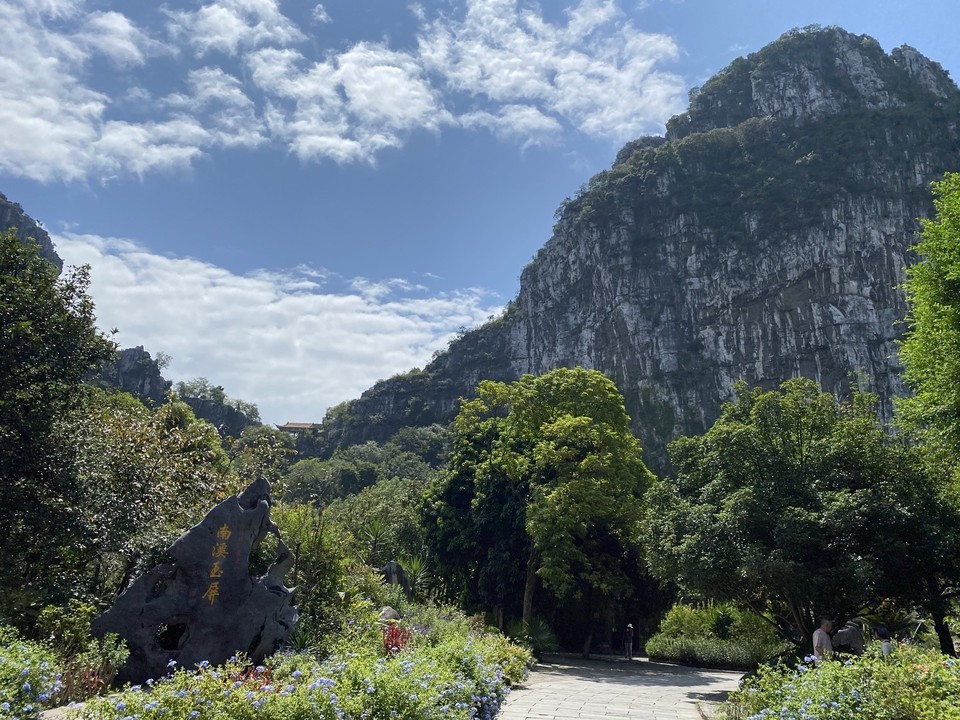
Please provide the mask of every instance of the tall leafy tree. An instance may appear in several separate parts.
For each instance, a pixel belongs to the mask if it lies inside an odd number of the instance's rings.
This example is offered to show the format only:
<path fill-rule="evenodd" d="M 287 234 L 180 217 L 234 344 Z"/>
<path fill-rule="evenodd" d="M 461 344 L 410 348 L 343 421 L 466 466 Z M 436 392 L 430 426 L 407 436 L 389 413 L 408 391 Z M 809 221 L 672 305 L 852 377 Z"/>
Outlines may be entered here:
<path fill-rule="evenodd" d="M 58 423 L 58 433 L 74 462 L 74 473 L 84 525 L 84 534 L 72 542 L 68 553 L 80 567 L 93 570 L 83 589 L 96 599 L 108 599 L 126 587 L 132 576 L 155 562 L 158 555 L 184 530 L 201 519 L 211 505 L 239 488 L 215 427 L 197 418 L 187 404 L 173 398 L 156 409 L 147 409 L 139 400 L 125 393 L 108 393 L 89 387 L 82 406 Z"/>
<path fill-rule="evenodd" d="M 6 589 L 0 602 L 0 615 L 17 615 L 51 584 L 64 561 L 62 550 L 84 525 L 69 455 L 65 454 L 55 429 L 59 419 L 74 409 L 83 375 L 113 355 L 115 345 L 95 327 L 94 304 L 86 292 L 89 282 L 88 268 L 77 268 L 60 278 L 55 267 L 39 255 L 36 244 L 23 244 L 12 230 L 0 234 L 0 438 L 0 479 L 5 495 L 0 507 L 0 557 L 0 585 Z"/>
<path fill-rule="evenodd" d="M 640 445 L 629 429 L 629 422 L 619 390 L 599 372 L 578 368 L 556 370 L 537 377 L 527 375 L 512 384 L 482 381 L 476 399 L 464 402 L 454 424 L 454 447 L 450 465 L 429 493 L 425 512 L 428 541 L 440 559 L 484 605 L 519 609 L 526 624 L 532 619 L 535 592 L 540 583 L 560 603 L 583 602 L 599 608 L 631 594 L 629 563 L 637 543 L 642 494 L 653 478 L 642 462 Z"/>
<path fill-rule="evenodd" d="M 956 464 L 960 459 L 960 173 L 950 173 L 940 182 L 934 183 L 936 220 L 923 220 L 921 241 L 913 248 L 920 260 L 907 270 L 906 292 L 909 307 L 906 334 L 900 345 L 900 355 L 906 367 L 905 378 L 915 394 L 903 400 L 898 407 L 898 419 L 908 428 L 921 431 L 933 446 L 948 453 L 950 461 Z"/>
<path fill-rule="evenodd" d="M 923 221 L 921 238 L 914 248 L 919 260 L 907 270 L 906 290 L 908 305 L 907 330 L 900 344 L 900 356 L 905 366 L 905 378 L 914 394 L 898 402 L 897 421 L 920 441 L 930 475 L 941 477 L 940 490 L 945 499 L 929 510 L 928 517 L 935 517 L 952 512 L 957 506 L 960 493 L 960 173 L 948 173 L 942 181 L 933 184 L 936 219 Z M 948 627 L 943 619 L 958 591 L 951 587 L 951 574 L 940 572 L 917 580 L 932 596 L 931 611 L 943 649 L 952 648 Z M 941 530 L 925 539 L 926 546 L 939 539 L 956 541 L 957 529 L 952 532 Z M 957 563 L 956 557 L 941 557 L 936 567 L 949 567 Z"/>
<path fill-rule="evenodd" d="M 677 477 L 658 482 L 647 495 L 648 509 L 645 531 L 648 561 L 654 574 L 702 597 L 735 602 L 760 613 L 771 612 L 784 635 L 799 643 L 807 639 L 822 614 L 846 619 L 877 606 L 884 597 L 896 597 L 934 608 L 942 595 L 945 576 L 956 577 L 958 513 L 912 448 L 887 436 L 877 420 L 875 397 L 857 393 L 850 403 L 841 403 L 807 379 L 792 379 L 771 393 L 738 385 L 735 401 L 725 405 L 720 417 L 704 436 L 680 438 L 669 446 Z"/>

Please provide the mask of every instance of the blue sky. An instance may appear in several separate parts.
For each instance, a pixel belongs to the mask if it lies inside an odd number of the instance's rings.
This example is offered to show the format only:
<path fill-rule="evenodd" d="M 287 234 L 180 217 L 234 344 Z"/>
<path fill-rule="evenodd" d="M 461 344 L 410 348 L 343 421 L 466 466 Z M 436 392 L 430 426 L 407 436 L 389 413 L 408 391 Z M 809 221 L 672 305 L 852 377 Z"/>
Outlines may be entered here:
<path fill-rule="evenodd" d="M 178 380 L 204 375 L 233 395 L 257 403 L 266 422 L 319 420 L 328 406 L 356 396 L 376 380 L 423 364 L 462 326 L 472 327 L 498 311 L 516 292 L 522 268 L 549 237 L 556 206 L 612 160 L 622 143 L 643 134 L 660 134 L 667 118 L 684 109 L 689 88 L 795 26 L 835 24 L 876 38 L 887 51 L 905 42 L 940 63 L 956 78 L 960 72 L 959 7 L 953 0 L 882 1 L 666 0 L 436 0 L 404 1 L 180 0 L 152 3 L 99 0 L 0 0 L 0 190 L 45 225 L 68 264 L 91 263 L 100 326 L 119 328 L 118 341 L 172 356 L 167 375 Z"/>

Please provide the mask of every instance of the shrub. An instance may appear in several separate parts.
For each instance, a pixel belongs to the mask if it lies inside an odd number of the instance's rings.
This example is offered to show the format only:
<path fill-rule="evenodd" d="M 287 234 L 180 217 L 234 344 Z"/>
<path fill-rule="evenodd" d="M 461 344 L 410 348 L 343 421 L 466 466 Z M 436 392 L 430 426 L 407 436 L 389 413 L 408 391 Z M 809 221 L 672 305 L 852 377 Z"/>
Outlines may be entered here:
<path fill-rule="evenodd" d="M 90 701 L 76 716 L 83 720 L 113 720 L 130 716 L 145 720 L 192 720 L 196 718 L 307 720 L 342 720 L 346 718 L 395 718 L 399 720 L 426 720 L 448 718 L 455 720 L 494 720 L 510 683 L 524 678 L 529 654 L 500 636 L 483 632 L 475 623 L 453 610 L 424 609 L 418 618 L 424 625 L 397 625 L 409 633 L 409 642 L 396 652 L 384 656 L 379 625 L 361 623 L 350 640 L 337 645 L 337 652 L 322 661 L 306 653 L 276 655 L 262 666 L 250 669 L 241 659 L 216 669 L 203 662 L 193 672 L 181 668 L 167 677 L 111 696 Z"/>
<path fill-rule="evenodd" d="M 129 652 L 123 640 L 117 634 L 109 634 L 103 638 L 90 638 L 90 625 L 97 612 L 93 605 L 71 599 L 65 607 L 47 606 L 41 612 L 39 618 L 40 629 L 48 639 L 59 660 L 62 675 L 58 697 L 60 702 L 81 701 L 93 696 L 110 687 L 119 669 L 128 658 Z"/>
<path fill-rule="evenodd" d="M 35 718 L 41 709 L 54 706 L 60 689 L 60 669 L 55 655 L 50 647 L 40 643 L 22 640 L 11 627 L 0 627 L 0 718 Z"/>
<path fill-rule="evenodd" d="M 773 627 L 761 617 L 722 603 L 700 607 L 678 604 L 673 606 L 662 621 L 660 631 L 646 642 L 646 653 L 652 659 L 671 661 L 685 664 L 711 666 L 739 669 L 750 669 L 788 650 L 791 646 L 778 636 Z"/>
<path fill-rule="evenodd" d="M 768 717 L 789 720 L 850 720 L 856 718 L 875 718 L 885 720 L 960 720 L 960 662 L 937 652 L 909 646 L 899 646 L 886 661 L 875 647 L 864 657 L 827 662 L 820 665 L 800 664 L 795 669 L 780 665 L 775 668 L 764 667 L 729 698 L 725 709 L 728 720 L 763 720 Z"/>
<path fill-rule="evenodd" d="M 789 646 L 785 644 L 774 646 L 708 637 L 704 638 L 673 638 L 657 633 L 646 642 L 646 653 L 652 660 L 662 660 L 684 664 L 746 670 L 754 668 Z"/>
<path fill-rule="evenodd" d="M 710 637 L 716 620 L 718 606 L 713 605 L 700 607 L 677 603 L 667 612 L 661 623 L 659 633 L 667 637 L 677 638 L 681 637 L 694 638 Z"/>
<path fill-rule="evenodd" d="M 383 628 L 383 640 L 384 652 L 389 655 L 393 655 L 404 649 L 409 644 L 411 637 L 410 629 L 395 624 L 391 624 Z"/>
<path fill-rule="evenodd" d="M 555 634 L 545 620 L 535 616 L 526 628 L 521 620 L 517 620 L 508 627 L 508 634 L 510 638 L 528 648 L 536 658 L 540 658 L 546 652 L 553 652 L 559 650 L 559 643 Z"/>

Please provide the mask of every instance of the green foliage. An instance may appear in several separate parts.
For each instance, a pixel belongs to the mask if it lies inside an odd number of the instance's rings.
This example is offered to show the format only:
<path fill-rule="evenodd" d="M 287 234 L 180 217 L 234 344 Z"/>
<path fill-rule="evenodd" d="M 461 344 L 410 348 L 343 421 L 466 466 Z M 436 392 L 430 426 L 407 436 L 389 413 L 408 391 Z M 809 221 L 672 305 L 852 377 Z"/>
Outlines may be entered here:
<path fill-rule="evenodd" d="M 61 671 L 58 676 L 60 686 L 57 696 L 58 703 L 82 701 L 110 688 L 120 668 L 130 655 L 124 640 L 114 633 L 101 638 L 90 637 L 91 622 L 98 613 L 96 608 L 92 605 L 72 599 L 64 607 L 48 606 L 41 611 L 39 618 L 39 628 L 56 654 Z"/>
<path fill-rule="evenodd" d="M 198 377 L 191 381 L 180 381 L 174 387 L 175 394 L 196 409 L 201 416 L 209 419 L 217 418 L 216 421 L 221 431 L 228 435 L 240 435 L 245 428 L 260 423 L 259 410 L 255 404 L 240 399 L 228 397 L 222 386 L 213 386 L 206 377 Z"/>
<path fill-rule="evenodd" d="M 420 519 L 421 498 L 427 486 L 426 478 L 409 478 L 394 477 L 382 480 L 352 496 L 334 502 L 328 510 L 329 518 L 348 531 L 365 547 L 366 562 L 378 567 L 391 560 L 398 560 L 402 557 L 422 557 L 425 545 L 424 531 Z"/>
<path fill-rule="evenodd" d="M 545 652 L 554 652 L 560 649 L 557 637 L 549 625 L 543 618 L 535 616 L 531 622 L 525 624 L 519 619 L 511 622 L 506 634 L 515 642 L 527 648 L 535 658 L 541 658 Z"/>
<path fill-rule="evenodd" d="M 619 390 L 599 372 L 578 368 L 556 370 L 539 377 L 527 375 L 511 385 L 487 381 L 480 383 L 476 400 L 463 401 L 454 425 L 454 450 L 449 468 L 429 490 L 425 511 L 426 538 L 445 575 L 467 594 L 467 601 L 487 608 L 501 607 L 514 616 L 522 593 L 524 618 L 531 619 L 533 589 L 538 579 L 559 602 L 607 605 L 630 594 L 632 587 L 628 567 L 637 537 L 641 495 L 652 477 L 641 461 L 640 446 L 629 430 L 629 422 Z"/>
<path fill-rule="evenodd" d="M 207 378 L 203 377 L 198 377 L 190 381 L 181 381 L 176 384 L 174 389 L 177 394 L 182 397 L 189 397 L 207 400 L 222 404 L 226 404 L 227 396 L 222 386 L 213 386 Z"/>
<path fill-rule="evenodd" d="M 124 642 L 116 635 L 111 634 L 101 639 L 89 638 L 90 621 L 96 613 L 95 607 L 72 600 L 66 608 L 47 606 L 40 614 L 40 628 L 47 638 L 44 643 L 22 640 L 13 628 L 0 626 L 0 717 L 35 717 L 40 709 L 88 699 L 110 687 L 120 666 L 125 662 L 129 654 Z"/>
<path fill-rule="evenodd" d="M 932 604 L 942 588 L 931 576 L 954 565 L 943 561 L 955 552 L 956 505 L 948 502 L 911 449 L 887 437 L 877 421 L 872 397 L 858 394 L 848 403 L 839 403 L 808 380 L 786 381 L 778 393 L 738 387 L 736 401 L 725 405 L 720 418 L 704 436 L 681 438 L 670 446 L 678 478 L 659 482 L 648 494 L 649 511 L 646 521 L 647 558 L 655 575 L 701 597 L 730 601 L 762 612 L 771 611 L 784 634 L 795 642 L 805 642 L 821 614 L 846 619 L 877 605 L 883 597 L 909 597 Z"/>
<path fill-rule="evenodd" d="M 770 623 L 754 614 L 723 603 L 701 606 L 692 606 L 680 603 L 673 606 L 662 621 L 659 632 L 646 642 L 646 652 L 651 658 L 695 665 L 750 669 L 791 648 L 779 635 Z"/>
<path fill-rule="evenodd" d="M 453 610 L 419 616 L 416 625 L 408 623 L 414 641 L 399 653 L 385 655 L 380 642 L 379 626 L 358 617 L 362 629 L 322 661 L 309 654 L 273 656 L 264 666 L 252 668 L 237 660 L 217 669 L 202 663 L 194 672 L 183 668 L 143 688 L 132 688 L 109 697 L 91 701 L 75 716 L 82 720 L 106 720 L 129 716 L 150 720 L 185 720 L 204 718 L 307 720 L 352 717 L 419 719 L 427 718 L 492 719 L 498 711 L 508 684 L 521 681 L 526 674 L 530 656 L 498 635 L 486 634 Z"/>
<path fill-rule="evenodd" d="M 61 680 L 62 687 L 58 700 L 63 703 L 83 701 L 109 690 L 120 668 L 129 657 L 129 651 L 124 640 L 116 634 L 108 634 L 102 638 L 91 638 L 81 652 L 62 659 L 61 664 L 63 670 Z"/>
<path fill-rule="evenodd" d="M 85 533 L 82 541 L 74 541 L 66 555 L 84 572 L 85 580 L 72 592 L 108 601 L 146 564 L 151 564 L 176 536 L 203 516 L 210 504 L 228 495 L 228 489 L 237 486 L 230 474 L 230 463 L 211 424 L 198 420 L 186 404 L 174 398 L 152 411 L 124 392 L 112 394 L 90 388 L 85 393 L 82 407 L 59 424 L 60 436 L 71 441 L 77 486 L 83 491 L 77 509 L 82 509 Z"/>
<path fill-rule="evenodd" d="M 90 270 L 84 266 L 59 279 L 56 268 L 40 256 L 36 244 L 23 245 L 13 230 L 0 233 L 0 354 L 5 365 L 0 377 L 0 480 L 6 496 L 0 510 L 0 524 L 4 529 L 0 543 L 0 585 L 6 589 L 0 597 L 0 618 L 23 618 L 36 610 L 41 598 L 53 595 L 66 560 L 63 551 L 84 535 L 84 520 L 80 500 L 81 491 L 73 477 L 72 459 L 57 430 L 58 420 L 75 408 L 83 375 L 112 356 L 115 345 L 96 330 L 93 301 L 86 293 Z"/>
<path fill-rule="evenodd" d="M 907 270 L 906 292 L 909 308 L 906 334 L 900 345 L 900 355 L 906 368 L 905 377 L 915 395 L 900 401 L 898 418 L 907 427 L 921 432 L 930 444 L 947 452 L 954 466 L 960 458 L 960 173 L 948 173 L 942 181 L 934 184 L 936 220 L 923 222 L 922 239 L 913 248 L 920 260 Z"/>
<path fill-rule="evenodd" d="M 292 502 L 310 502 L 319 506 L 324 506 L 339 498 L 358 493 L 364 488 L 374 485 L 380 477 L 376 464 L 359 456 L 360 453 L 356 446 L 343 451 L 339 451 L 327 460 L 312 458 L 301 460 L 292 465 L 283 483 L 286 487 L 285 500 Z"/>
<path fill-rule="evenodd" d="M 960 664 L 955 660 L 931 651 L 900 645 L 886 661 L 875 648 L 862 658 L 850 658 L 843 662 L 827 662 L 817 666 L 800 664 L 795 670 L 782 665 L 775 668 L 763 667 L 729 698 L 725 711 L 727 720 L 763 720 L 767 718 L 784 718 L 788 720 L 845 720 L 859 718 L 882 720 L 957 720 L 960 716 Z"/>
<path fill-rule="evenodd" d="M 286 543 L 297 558 L 289 580 L 290 584 L 297 588 L 297 603 L 301 618 L 297 645 L 302 648 L 330 647 L 331 635 L 341 632 L 347 620 L 355 598 L 362 593 L 356 592 L 357 579 L 351 572 L 350 548 L 337 528 L 328 521 L 326 514 L 310 505 L 292 505 L 280 504 L 272 508 L 271 515 Z"/>
<path fill-rule="evenodd" d="M 272 490 L 277 497 L 283 497 L 285 477 L 295 456 L 294 439 L 288 434 L 266 425 L 251 425 L 244 429 L 236 439 L 226 437 L 225 442 L 227 453 L 242 486 L 262 477 L 270 481 Z"/>
<path fill-rule="evenodd" d="M 61 689 L 59 661 L 55 654 L 48 645 L 21 639 L 13 628 L 0 625 L 0 717 L 36 718 L 41 709 L 56 706 Z"/>
<path fill-rule="evenodd" d="M 288 502 L 308 502 L 319 507 L 327 507 L 327 517 L 352 536 L 363 560 L 376 567 L 401 558 L 425 557 L 425 542 L 419 511 L 423 491 L 437 473 L 429 462 L 439 462 L 446 457 L 447 433 L 441 427 L 409 428 L 382 445 L 370 442 L 336 451 L 330 459 L 307 458 L 293 464 L 286 476 L 284 499 Z"/>
<path fill-rule="evenodd" d="M 97 609 L 92 605 L 72 598 L 65 607 L 47 606 L 40 612 L 38 624 L 42 637 L 46 637 L 60 657 L 68 657 L 78 654 L 86 647 L 90 638 L 90 625 L 97 614 Z"/>
<path fill-rule="evenodd" d="M 656 634 L 646 641 L 645 650 L 651 660 L 659 660 L 701 667 L 713 667 L 743 670 L 751 670 L 792 646 L 782 641 L 768 644 L 753 642 L 747 640 L 721 639 L 714 637 L 671 637 L 661 634 Z"/>

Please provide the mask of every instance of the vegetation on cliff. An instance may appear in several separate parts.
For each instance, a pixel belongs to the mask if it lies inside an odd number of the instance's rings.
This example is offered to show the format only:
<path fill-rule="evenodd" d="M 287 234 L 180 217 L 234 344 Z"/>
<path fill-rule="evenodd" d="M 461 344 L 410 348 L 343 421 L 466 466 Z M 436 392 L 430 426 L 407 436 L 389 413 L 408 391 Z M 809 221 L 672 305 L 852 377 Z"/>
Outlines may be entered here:
<path fill-rule="evenodd" d="M 904 296 L 896 289 L 918 217 L 929 217 L 933 209 L 927 183 L 960 166 L 960 137 L 955 120 L 960 110 L 960 92 L 941 68 L 908 47 L 885 54 L 875 40 L 833 28 L 810 28 L 789 33 L 755 54 L 737 60 L 693 94 L 688 112 L 671 120 L 666 138 L 642 138 L 625 146 L 610 169 L 598 174 L 558 209 L 554 235 L 522 273 L 520 294 L 502 317 L 462 336 L 425 368 L 383 381 L 329 414 L 322 429 L 325 451 L 373 439 L 382 443 L 404 425 L 449 422 L 457 412 L 457 397 L 469 397 L 481 379 L 512 382 L 525 373 L 579 365 L 600 369 L 618 385 L 652 469 L 668 468 L 667 443 L 679 435 L 701 432 L 715 420 L 736 379 L 747 374 L 729 365 L 740 361 L 751 368 L 750 380 L 771 389 L 792 375 L 818 372 L 833 393 L 848 391 L 847 375 L 855 371 L 880 398 L 882 411 L 889 417 L 894 396 L 903 392 L 893 354 L 894 321 L 904 313 Z M 840 339 L 817 335 L 830 310 L 789 294 L 799 286 L 829 282 L 834 265 L 844 281 L 835 285 L 836 306 L 851 314 L 837 321 L 851 327 Z M 760 311 L 771 313 L 750 329 L 741 325 Z M 789 251 L 797 254 L 789 267 L 779 267 L 777 258 Z M 731 280 L 723 286 L 712 295 L 711 277 Z M 770 327 L 781 315 L 792 327 Z M 847 354 L 829 349 L 839 343 L 852 348 Z M 753 260 L 770 275 L 758 276 Z M 716 348 L 704 342 L 719 335 Z M 769 298 L 761 309 L 751 304 Z"/>

